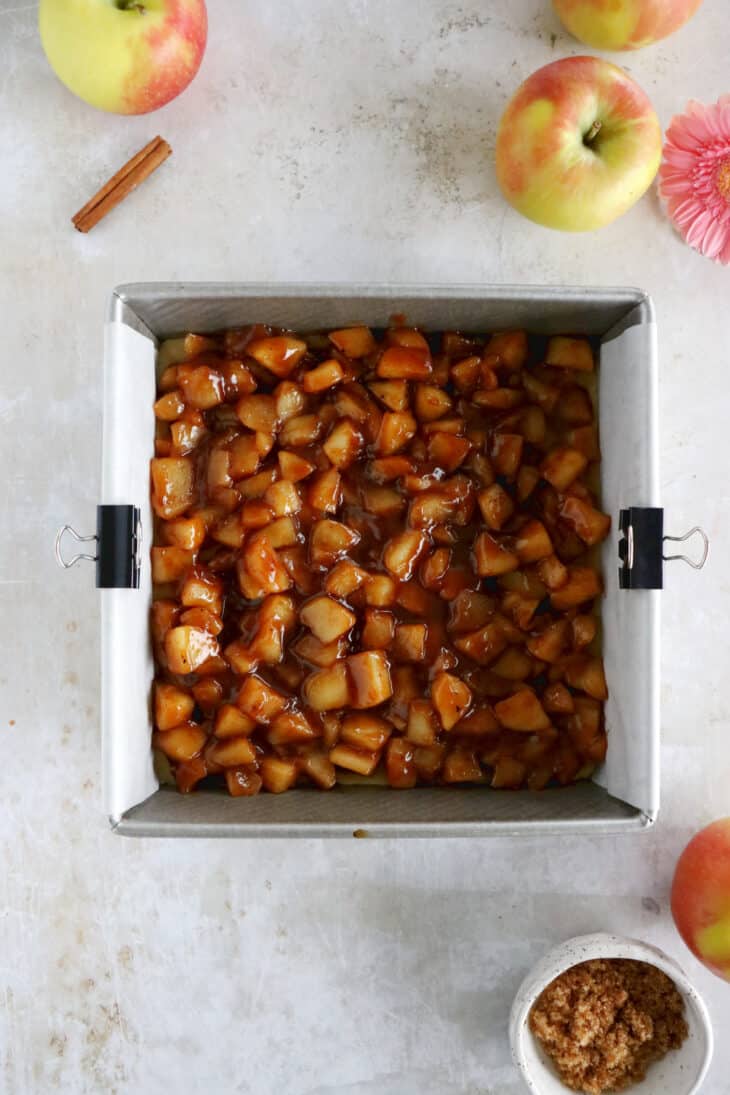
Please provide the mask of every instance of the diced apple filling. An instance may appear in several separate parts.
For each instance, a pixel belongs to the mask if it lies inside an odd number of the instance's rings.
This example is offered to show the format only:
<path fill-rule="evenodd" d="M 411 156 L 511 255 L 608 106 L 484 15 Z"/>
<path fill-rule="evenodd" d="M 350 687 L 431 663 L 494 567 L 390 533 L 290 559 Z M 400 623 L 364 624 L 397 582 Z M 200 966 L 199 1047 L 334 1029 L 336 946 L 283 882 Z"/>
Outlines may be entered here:
<path fill-rule="evenodd" d="M 596 495 L 600 449 L 591 387 L 597 360 L 590 340 L 574 336 L 529 337 L 524 331 L 427 333 L 397 320 L 384 332 L 357 324 L 328 332 L 295 332 L 258 324 L 221 333 L 190 334 L 176 343 L 174 362 L 161 372 L 154 408 L 157 434 L 150 468 L 153 527 L 151 639 L 157 670 L 153 693 L 153 747 L 168 766 L 181 793 L 219 782 L 234 798 L 373 779 L 399 789 L 429 784 L 534 790 L 589 777 L 606 755 L 603 707 L 608 691 L 600 649 L 599 599 L 604 589 L 593 551 L 611 532 Z"/>

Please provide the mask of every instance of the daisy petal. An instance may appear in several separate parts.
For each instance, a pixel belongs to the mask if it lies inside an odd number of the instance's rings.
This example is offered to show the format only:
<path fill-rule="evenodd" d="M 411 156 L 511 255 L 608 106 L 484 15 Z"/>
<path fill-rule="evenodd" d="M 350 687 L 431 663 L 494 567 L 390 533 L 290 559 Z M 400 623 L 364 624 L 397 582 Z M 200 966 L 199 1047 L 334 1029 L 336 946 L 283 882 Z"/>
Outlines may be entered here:
<path fill-rule="evenodd" d="M 701 140 L 695 136 L 688 126 L 683 125 L 681 128 L 675 124 L 679 119 L 673 119 L 666 133 L 667 143 L 667 150 L 670 154 L 674 148 L 691 152 L 701 146 Z"/>
<path fill-rule="evenodd" d="M 730 265 L 730 230 L 727 235 L 725 244 L 720 252 L 717 256 L 718 261 L 724 264 Z"/>
<path fill-rule="evenodd" d="M 689 245 L 701 250 L 701 244 L 711 220 L 710 212 L 704 211 L 697 215 L 693 220 L 687 229 L 685 237 Z"/>
<path fill-rule="evenodd" d="M 719 125 L 723 137 L 730 140 L 730 101 L 726 106 L 722 107 L 718 110 Z"/>
<path fill-rule="evenodd" d="M 692 196 L 676 203 L 671 203 L 675 206 L 671 210 L 671 214 L 676 223 L 680 225 L 691 223 L 702 211 L 702 207 L 695 201 Z"/>
<path fill-rule="evenodd" d="M 683 177 L 673 177 L 660 179 L 660 191 L 663 196 L 668 196 L 672 194 L 679 195 L 685 195 L 687 191 L 687 183 Z"/>
<path fill-rule="evenodd" d="M 679 148 L 665 149 L 665 164 L 679 170 L 690 170 L 695 161 L 695 153 Z"/>
<path fill-rule="evenodd" d="M 717 221 L 713 221 L 709 226 L 702 241 L 701 248 L 702 252 L 709 257 L 714 259 L 720 253 L 725 241 L 725 233 L 722 227 Z"/>

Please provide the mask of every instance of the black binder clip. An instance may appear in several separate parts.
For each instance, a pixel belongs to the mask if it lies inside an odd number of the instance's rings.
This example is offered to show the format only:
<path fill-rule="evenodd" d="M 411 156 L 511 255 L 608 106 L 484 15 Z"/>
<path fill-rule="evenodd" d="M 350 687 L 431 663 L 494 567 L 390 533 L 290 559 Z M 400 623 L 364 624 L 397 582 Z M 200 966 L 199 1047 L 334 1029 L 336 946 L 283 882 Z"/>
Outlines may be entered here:
<path fill-rule="evenodd" d="M 696 570 L 702 569 L 707 559 L 709 551 L 709 540 L 704 531 L 696 526 L 681 536 L 665 535 L 663 529 L 664 510 L 660 508 L 632 507 L 620 511 L 619 527 L 623 535 L 619 542 L 619 555 L 621 562 L 619 569 L 619 586 L 623 589 L 663 589 L 663 563 L 669 561 L 682 560 Z M 702 540 L 702 552 L 697 560 L 683 554 L 664 555 L 664 542 L 683 542 L 696 535 Z"/>
<path fill-rule="evenodd" d="M 70 525 L 63 526 L 57 534 L 55 544 L 55 557 L 60 566 L 67 569 L 82 561 L 96 562 L 96 587 L 101 589 L 118 588 L 139 589 L 141 566 L 141 518 L 139 509 L 131 505 L 98 505 L 97 510 L 97 526 L 95 535 L 82 536 Z M 77 543 L 96 543 L 96 554 L 80 552 L 67 559 L 63 556 L 62 546 L 65 535 L 71 536 Z"/>

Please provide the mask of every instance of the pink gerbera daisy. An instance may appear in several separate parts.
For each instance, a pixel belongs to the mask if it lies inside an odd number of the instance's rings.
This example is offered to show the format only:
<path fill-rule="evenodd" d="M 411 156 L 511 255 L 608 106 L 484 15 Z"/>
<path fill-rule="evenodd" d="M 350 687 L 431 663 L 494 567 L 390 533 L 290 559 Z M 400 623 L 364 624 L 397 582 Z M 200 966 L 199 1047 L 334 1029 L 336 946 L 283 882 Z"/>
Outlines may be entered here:
<path fill-rule="evenodd" d="M 691 100 L 685 113 L 674 117 L 667 131 L 659 177 L 659 192 L 669 217 L 686 242 L 701 253 L 724 264 L 730 264 L 730 95 L 726 95 L 710 107 Z"/>

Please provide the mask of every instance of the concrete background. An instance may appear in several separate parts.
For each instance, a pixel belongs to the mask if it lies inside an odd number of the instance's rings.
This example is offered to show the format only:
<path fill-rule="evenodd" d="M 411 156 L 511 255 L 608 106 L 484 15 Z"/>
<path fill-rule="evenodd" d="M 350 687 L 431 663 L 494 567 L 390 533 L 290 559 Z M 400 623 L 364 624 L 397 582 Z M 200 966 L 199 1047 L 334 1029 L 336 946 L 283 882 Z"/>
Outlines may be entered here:
<path fill-rule="evenodd" d="M 730 988 L 704 971 L 687 952 L 672 926 L 666 898 L 676 855 L 695 829 L 728 811 L 730 747 L 727 683 L 728 554 L 729 272 L 692 253 L 673 235 L 651 193 L 621 221 L 597 234 L 575 237 L 541 230 L 511 212 L 497 192 L 492 165 L 496 125 L 504 104 L 521 79 L 551 59 L 580 51 L 542 0 L 398 0 L 210 0 L 210 45 L 200 75 L 186 94 L 151 118 L 102 116 L 71 96 L 48 69 L 36 33 L 36 5 L 0 0 L 0 315 L 2 335 L 0 438 L 4 475 L 0 586 L 2 612 L 0 820 L 0 1089 L 9 1093 L 245 1093 L 275 1095 L 519 1095 L 505 1036 L 509 1005 L 522 975 L 552 942 L 586 930 L 609 929 L 654 941 L 679 959 L 709 1001 L 718 1034 L 730 1017 Z M 669 530 L 703 524 L 713 540 L 712 556 L 701 576 L 677 565 L 667 572 L 663 633 L 663 808 L 659 825 L 644 838 L 437 842 L 128 842 L 110 835 L 100 805 L 98 705 L 98 604 L 89 570 L 58 572 L 52 558 L 52 535 L 66 521 L 92 529 L 99 479 L 102 326 L 106 302 L 115 283 L 138 279 L 451 281 L 638 285 L 654 294 L 660 324 L 662 481 Z M 727 1 L 705 0 L 697 17 L 673 38 L 622 60 L 651 96 L 664 126 L 691 96 L 708 102 L 729 91 Z M 74 233 L 69 218 L 116 168 L 158 131 L 174 146 L 173 159 L 87 238 Z M 706 1095 L 730 1092 L 730 1042 L 720 1036 Z"/>

